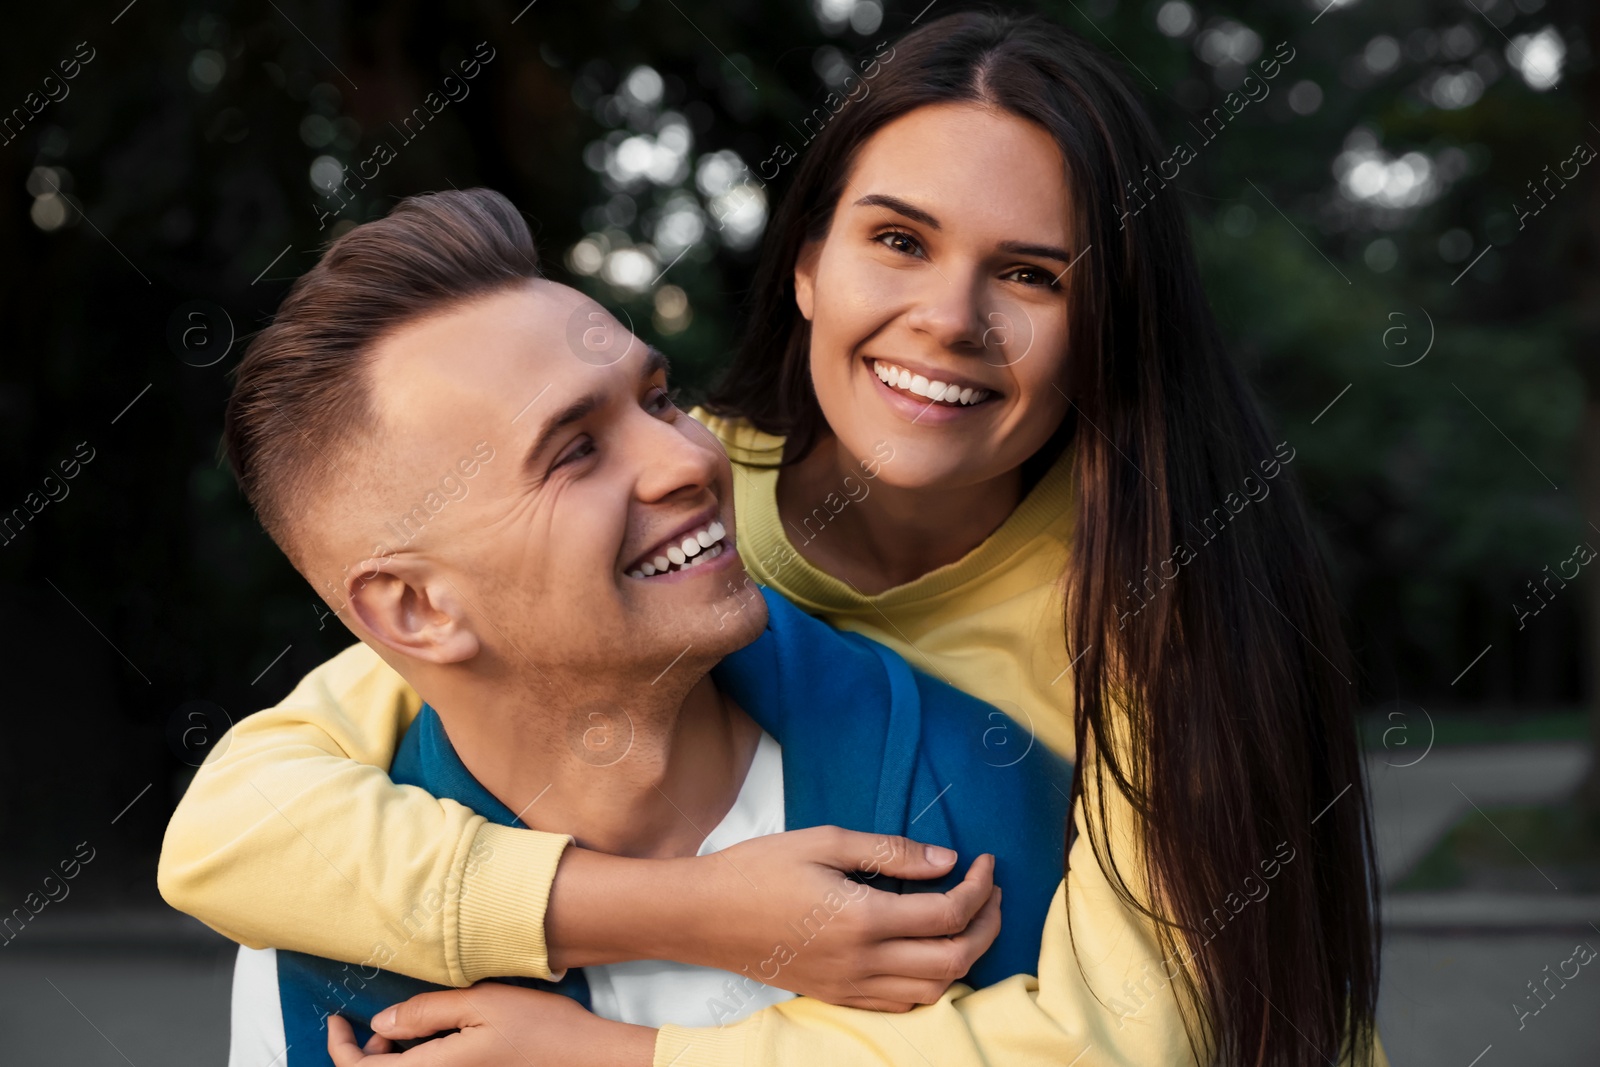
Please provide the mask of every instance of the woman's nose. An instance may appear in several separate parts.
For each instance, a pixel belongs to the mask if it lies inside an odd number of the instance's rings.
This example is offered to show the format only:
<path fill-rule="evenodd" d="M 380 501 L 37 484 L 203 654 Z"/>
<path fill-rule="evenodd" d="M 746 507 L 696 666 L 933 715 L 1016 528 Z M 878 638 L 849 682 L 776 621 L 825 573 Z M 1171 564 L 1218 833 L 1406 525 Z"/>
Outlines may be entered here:
<path fill-rule="evenodd" d="M 986 325 L 982 316 L 982 283 L 973 273 L 947 266 L 940 272 L 928 272 L 927 283 L 917 295 L 915 305 L 907 317 L 908 325 L 942 347 L 953 349 L 983 346 Z"/>

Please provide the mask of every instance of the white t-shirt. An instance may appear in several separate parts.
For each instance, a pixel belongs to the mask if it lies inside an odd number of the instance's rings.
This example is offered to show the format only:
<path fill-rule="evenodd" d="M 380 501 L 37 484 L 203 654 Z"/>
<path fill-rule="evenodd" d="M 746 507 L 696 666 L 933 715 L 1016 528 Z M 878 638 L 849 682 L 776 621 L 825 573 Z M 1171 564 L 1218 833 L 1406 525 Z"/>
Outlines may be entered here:
<path fill-rule="evenodd" d="M 654 1027 L 669 1023 L 687 1026 L 715 1026 L 742 1018 L 761 1008 L 792 998 L 791 992 L 764 985 L 754 976 L 764 961 L 750 960 L 748 975 L 668 961 L 641 960 L 584 968 L 594 1012 L 602 1017 Z M 757 750 L 734 805 L 701 845 L 697 855 L 705 856 L 751 838 L 782 832 L 785 828 L 781 752 L 778 742 L 763 731 Z"/>
<path fill-rule="evenodd" d="M 744 974 L 668 961 L 634 961 L 583 968 L 595 1014 L 605 1018 L 654 1027 L 669 1023 L 687 1026 L 716 1026 L 736 1021 L 764 1007 L 793 998 L 793 993 L 762 984 L 756 976 L 764 962 L 753 959 Z M 275 950 L 239 948 L 232 991 L 229 1067 L 281 1067 L 286 1049 Z M 785 823 L 781 746 L 763 730 L 753 761 L 732 807 L 701 845 L 698 855 L 708 855 L 745 840 L 784 831 Z"/>

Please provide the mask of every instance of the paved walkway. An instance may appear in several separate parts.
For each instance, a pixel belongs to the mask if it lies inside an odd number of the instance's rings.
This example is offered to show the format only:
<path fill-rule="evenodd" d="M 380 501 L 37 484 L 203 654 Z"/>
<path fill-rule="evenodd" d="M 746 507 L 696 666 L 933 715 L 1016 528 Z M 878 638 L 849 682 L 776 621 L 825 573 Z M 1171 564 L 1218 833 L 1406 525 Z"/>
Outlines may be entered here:
<path fill-rule="evenodd" d="M 1600 898 L 1567 894 L 1552 883 L 1550 892 L 1444 892 L 1389 895 L 1385 902 L 1386 938 L 1379 1024 L 1394 1067 L 1587 1067 L 1600 1063 L 1600 959 L 1583 968 L 1564 988 L 1556 979 L 1548 985 L 1548 1003 L 1533 999 L 1528 984 L 1575 965 L 1563 965 L 1580 941 L 1600 947 Z M 1558 801 L 1570 795 L 1587 769 L 1589 754 L 1584 744 L 1529 744 L 1432 750 L 1414 744 L 1373 755 L 1368 761 L 1380 865 L 1386 886 L 1399 881 L 1458 820 L 1478 809 Z"/>
<path fill-rule="evenodd" d="M 1474 809 L 1517 804 L 1534 804 L 1566 797 L 1577 786 L 1588 766 L 1588 746 L 1576 743 L 1528 743 L 1512 745 L 1425 750 L 1413 745 L 1373 754 L 1368 761 L 1369 782 L 1375 811 L 1380 867 L 1387 885 L 1399 880 L 1459 819 Z"/>
<path fill-rule="evenodd" d="M 1514 1004 L 1528 1013 L 1534 1005 L 1527 984 L 1559 969 L 1581 939 L 1600 949 L 1600 934 L 1587 935 L 1492 936 L 1400 935 L 1389 938 L 1385 950 L 1378 1026 L 1393 1067 L 1593 1067 L 1600 1062 L 1600 958 L 1583 967 L 1565 989 L 1552 979 L 1548 1004 L 1537 1014 L 1520 1018 Z"/>

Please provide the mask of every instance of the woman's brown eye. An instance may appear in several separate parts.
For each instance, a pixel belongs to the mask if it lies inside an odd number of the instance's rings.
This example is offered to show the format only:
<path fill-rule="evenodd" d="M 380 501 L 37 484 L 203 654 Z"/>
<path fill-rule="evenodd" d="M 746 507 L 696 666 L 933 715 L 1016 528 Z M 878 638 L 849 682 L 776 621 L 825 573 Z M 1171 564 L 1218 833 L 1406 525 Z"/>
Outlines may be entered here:
<path fill-rule="evenodd" d="M 905 234 L 896 232 L 890 232 L 880 236 L 878 240 L 894 250 L 907 255 L 915 255 L 920 250 L 914 239 Z"/>
<path fill-rule="evenodd" d="M 1036 268 L 1022 268 L 1012 273 L 1014 278 L 1028 286 L 1055 287 L 1055 278 L 1047 273 Z"/>

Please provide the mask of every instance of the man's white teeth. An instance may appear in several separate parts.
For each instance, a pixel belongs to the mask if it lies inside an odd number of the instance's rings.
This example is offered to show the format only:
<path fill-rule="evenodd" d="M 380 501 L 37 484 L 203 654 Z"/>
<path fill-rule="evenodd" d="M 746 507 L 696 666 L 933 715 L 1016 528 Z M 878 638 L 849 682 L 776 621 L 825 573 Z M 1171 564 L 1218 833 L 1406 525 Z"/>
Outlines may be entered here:
<path fill-rule="evenodd" d="M 686 536 L 682 542 L 669 545 L 662 555 L 658 555 L 628 573 L 631 578 L 643 578 L 685 569 L 716 558 L 721 555 L 725 546 L 721 543 L 727 532 L 722 523 L 714 521 L 707 526 Z"/>
<path fill-rule="evenodd" d="M 680 570 L 686 570 L 719 557 L 723 553 L 725 545 L 716 543 L 704 550 L 698 555 L 689 559 L 676 569 Z M 664 573 L 664 570 L 655 568 L 652 563 L 647 562 L 639 568 L 628 573 L 630 578 L 646 578 L 657 573 Z"/>
<path fill-rule="evenodd" d="M 873 365 L 876 375 L 888 386 L 910 392 L 936 402 L 970 406 L 988 398 L 990 391 L 985 389 L 960 386 L 926 378 L 894 365 L 875 360 Z"/>

